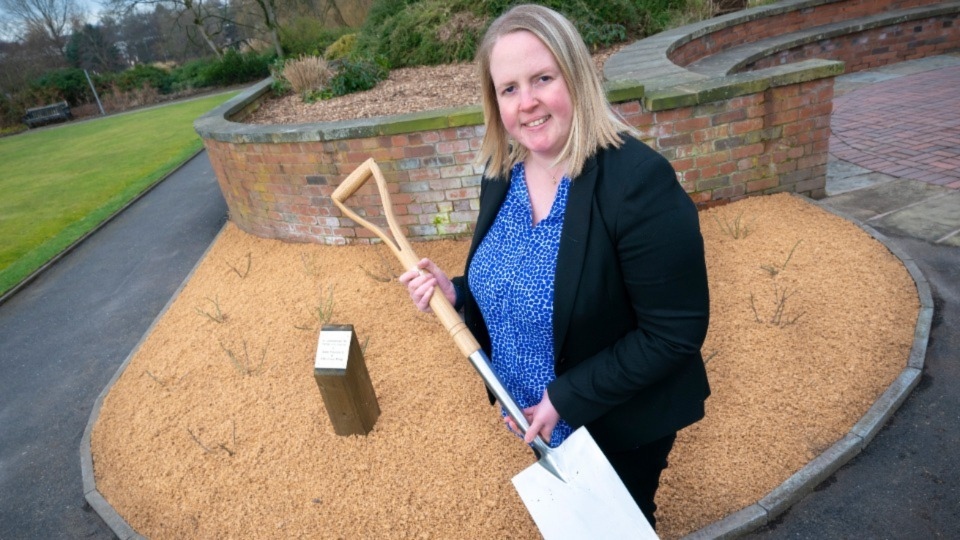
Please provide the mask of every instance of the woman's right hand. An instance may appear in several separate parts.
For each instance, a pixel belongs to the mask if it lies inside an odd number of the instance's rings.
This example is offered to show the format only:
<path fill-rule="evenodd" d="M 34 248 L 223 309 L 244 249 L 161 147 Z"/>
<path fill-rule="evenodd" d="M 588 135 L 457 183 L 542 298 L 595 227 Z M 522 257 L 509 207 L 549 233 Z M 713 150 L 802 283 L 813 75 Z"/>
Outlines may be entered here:
<path fill-rule="evenodd" d="M 456 292 L 451 281 L 444 272 L 429 259 L 425 258 L 418 262 L 417 267 L 406 272 L 399 277 L 399 281 L 406 286 L 409 294 L 414 303 L 421 312 L 432 312 L 429 303 L 433 293 L 434 287 L 438 287 L 450 303 L 454 305 L 456 301 Z"/>

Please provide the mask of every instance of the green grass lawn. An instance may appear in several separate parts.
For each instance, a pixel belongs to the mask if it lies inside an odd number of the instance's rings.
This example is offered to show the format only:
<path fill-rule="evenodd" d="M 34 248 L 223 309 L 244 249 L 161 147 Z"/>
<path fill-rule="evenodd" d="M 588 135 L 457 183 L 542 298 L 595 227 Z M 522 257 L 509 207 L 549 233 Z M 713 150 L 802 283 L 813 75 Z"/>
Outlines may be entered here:
<path fill-rule="evenodd" d="M 202 141 L 193 129 L 193 120 L 236 94 L 232 92 L 115 116 L 35 131 L 0 139 L 0 294 L 6 292 L 190 157 L 202 147 Z"/>

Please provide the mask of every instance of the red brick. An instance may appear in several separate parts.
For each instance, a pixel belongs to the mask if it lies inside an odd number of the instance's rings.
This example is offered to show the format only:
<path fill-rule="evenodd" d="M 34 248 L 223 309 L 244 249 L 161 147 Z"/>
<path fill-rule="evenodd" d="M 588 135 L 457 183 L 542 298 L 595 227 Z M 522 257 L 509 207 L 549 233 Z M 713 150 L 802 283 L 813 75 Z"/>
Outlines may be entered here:
<path fill-rule="evenodd" d="M 749 182 L 746 183 L 746 189 L 747 193 L 761 192 L 779 186 L 776 176 L 767 178 Z"/>
<path fill-rule="evenodd" d="M 421 146 L 416 146 L 406 147 L 404 150 L 404 157 L 410 158 L 417 157 L 427 157 L 436 155 L 436 148 L 432 145 L 423 145 Z"/>

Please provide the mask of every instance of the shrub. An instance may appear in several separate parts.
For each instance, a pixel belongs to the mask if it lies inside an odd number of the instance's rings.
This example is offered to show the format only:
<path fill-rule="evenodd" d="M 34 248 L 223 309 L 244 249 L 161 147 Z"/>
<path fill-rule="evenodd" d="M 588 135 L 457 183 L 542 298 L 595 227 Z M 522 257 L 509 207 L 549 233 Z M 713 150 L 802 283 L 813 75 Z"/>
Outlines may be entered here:
<path fill-rule="evenodd" d="M 196 88 L 200 88 L 206 85 L 203 74 L 206 69 L 217 60 L 208 58 L 193 60 L 185 63 L 180 66 L 173 69 L 171 73 L 172 87 L 173 91 L 181 91 Z"/>
<path fill-rule="evenodd" d="M 289 82 L 283 77 L 282 73 L 285 63 L 284 59 L 280 58 L 276 58 L 269 66 L 270 73 L 273 80 L 271 88 L 275 95 L 281 96 L 289 92 L 291 89 Z"/>
<path fill-rule="evenodd" d="M 201 86 L 227 86 L 244 83 L 268 77 L 270 73 L 269 66 L 274 57 L 273 53 L 262 55 L 255 52 L 240 53 L 233 49 L 229 49 L 220 60 L 212 63 L 202 70 L 200 74 L 200 80 Z"/>
<path fill-rule="evenodd" d="M 281 75 L 289 84 L 293 91 L 303 96 L 309 92 L 319 90 L 326 85 L 331 75 L 331 71 L 324 59 L 314 56 L 303 56 L 297 59 L 291 59 L 286 61 L 282 70 Z"/>
<path fill-rule="evenodd" d="M 331 78 L 328 87 L 333 96 L 340 96 L 356 92 L 368 90 L 374 88 L 378 82 L 385 79 L 390 71 L 380 62 L 365 60 L 355 60 L 345 59 L 340 61 L 336 74 Z"/>
<path fill-rule="evenodd" d="M 321 20 L 310 17 L 297 17 L 282 27 L 279 32 L 282 49 L 287 57 L 312 56 L 319 56 L 330 46 L 343 36 L 354 31 L 349 28 L 325 28 Z"/>
<path fill-rule="evenodd" d="M 638 39 L 665 30 L 673 13 L 684 9 L 689 0 L 610 0 L 603 2 L 587 2 L 576 0 L 548 0 L 541 3 L 564 14 L 575 24 L 589 47 L 593 49 L 618 43 L 630 38 Z"/>
<path fill-rule="evenodd" d="M 107 93 L 101 95 L 101 103 L 105 111 L 110 113 L 128 110 L 134 108 L 153 104 L 159 102 L 159 94 L 157 89 L 148 83 L 145 82 L 138 88 L 125 89 L 115 84 L 111 88 Z"/>
<path fill-rule="evenodd" d="M 178 91 L 214 86 L 226 86 L 244 83 L 268 77 L 270 73 L 270 66 L 276 57 L 273 53 L 260 54 L 255 52 L 240 53 L 230 48 L 220 60 L 213 58 L 201 59 L 188 62 L 173 70 L 171 74 L 171 90 Z"/>
<path fill-rule="evenodd" d="M 340 59 L 352 55 L 355 51 L 357 40 L 357 33 L 351 33 L 342 36 L 325 49 L 323 55 L 326 60 L 331 61 Z"/>
<path fill-rule="evenodd" d="M 32 101 L 27 107 L 46 105 L 65 99 L 70 105 L 77 105 L 83 103 L 92 98 L 88 82 L 82 69 L 76 68 L 64 68 L 45 73 L 36 79 L 30 82 L 27 97 L 28 103 Z"/>
<path fill-rule="evenodd" d="M 473 60 L 478 43 L 490 22 L 517 2 L 512 0 L 376 0 L 371 8 L 358 40 L 358 52 L 362 55 L 378 54 L 387 58 L 390 67 L 438 64 Z M 607 0 L 603 2 L 589 2 L 585 0 L 544 0 L 539 3 L 564 14 L 575 24 L 589 47 L 595 49 L 658 32 L 666 28 L 675 13 L 684 9 L 689 0 Z"/>
<path fill-rule="evenodd" d="M 171 74 L 162 68 L 150 65 L 139 65 L 118 74 L 113 82 L 116 88 L 122 92 L 127 92 L 135 89 L 139 90 L 146 84 L 161 93 L 169 93 L 173 85 L 173 78 Z"/>
<path fill-rule="evenodd" d="M 418 65 L 431 65 L 472 60 L 479 40 L 488 22 L 483 13 L 476 13 L 466 0 L 422 0 L 408 3 L 401 0 L 382 0 L 375 3 L 362 30 L 357 46 L 358 54 L 368 56 L 383 55 L 391 68 Z"/>
<path fill-rule="evenodd" d="M 14 97 L 6 95 L 4 92 L 0 92 L 0 133 L 5 134 L 9 134 L 18 132 L 26 127 L 21 123 L 25 110 L 22 104 L 16 101 Z"/>

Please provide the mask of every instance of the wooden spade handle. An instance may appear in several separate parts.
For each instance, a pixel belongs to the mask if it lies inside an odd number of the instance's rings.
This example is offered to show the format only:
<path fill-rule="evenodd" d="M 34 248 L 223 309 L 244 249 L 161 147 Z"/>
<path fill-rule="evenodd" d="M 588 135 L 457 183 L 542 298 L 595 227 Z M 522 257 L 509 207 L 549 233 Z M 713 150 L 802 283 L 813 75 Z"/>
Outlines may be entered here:
<path fill-rule="evenodd" d="M 414 252 L 395 219 L 385 180 L 375 161 L 371 157 L 353 171 L 336 189 L 331 197 L 335 205 L 349 218 L 375 234 L 379 238 L 391 249 L 405 270 L 416 269 L 420 259 Z M 431 296 L 430 307 L 451 336 L 463 355 L 469 358 L 475 352 L 480 350 L 480 346 L 459 315 L 442 292 L 435 288 Z M 361 217 L 346 206 L 344 202 L 369 180 L 372 175 L 375 179 L 392 238 L 378 227 Z"/>

